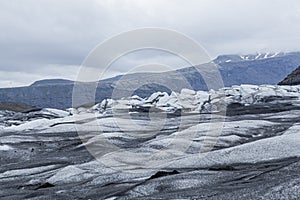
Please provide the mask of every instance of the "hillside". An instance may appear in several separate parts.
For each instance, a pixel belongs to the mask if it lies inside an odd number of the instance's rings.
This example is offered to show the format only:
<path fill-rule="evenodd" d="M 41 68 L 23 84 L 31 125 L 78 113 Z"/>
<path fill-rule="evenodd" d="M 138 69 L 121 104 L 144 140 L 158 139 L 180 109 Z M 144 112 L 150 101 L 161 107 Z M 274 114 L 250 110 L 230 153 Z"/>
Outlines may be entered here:
<path fill-rule="evenodd" d="M 300 83 L 300 67 L 299 67 L 290 74 L 283 80 L 280 83 L 279 81 L 279 85 L 299 85 Z"/>
<path fill-rule="evenodd" d="M 9 102 L 0 102 L 0 110 L 6 110 L 11 111 L 20 112 L 30 109 L 34 108 L 33 107 L 26 104 L 21 103 Z"/>

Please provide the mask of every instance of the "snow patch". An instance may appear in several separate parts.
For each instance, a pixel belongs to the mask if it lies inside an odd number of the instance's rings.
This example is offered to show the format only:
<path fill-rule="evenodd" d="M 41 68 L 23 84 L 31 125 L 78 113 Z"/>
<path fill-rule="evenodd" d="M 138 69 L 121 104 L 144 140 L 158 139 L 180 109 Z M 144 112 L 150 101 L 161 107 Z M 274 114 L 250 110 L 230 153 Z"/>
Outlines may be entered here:
<path fill-rule="evenodd" d="M 0 145 L 0 151 L 8 151 L 13 149 L 13 148 L 7 145 Z"/>

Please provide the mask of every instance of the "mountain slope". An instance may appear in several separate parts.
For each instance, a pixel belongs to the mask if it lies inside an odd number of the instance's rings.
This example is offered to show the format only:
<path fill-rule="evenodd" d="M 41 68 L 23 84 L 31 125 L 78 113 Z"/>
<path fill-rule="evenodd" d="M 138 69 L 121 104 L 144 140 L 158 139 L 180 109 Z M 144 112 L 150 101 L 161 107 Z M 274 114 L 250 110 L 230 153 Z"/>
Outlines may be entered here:
<path fill-rule="evenodd" d="M 290 74 L 283 80 L 278 84 L 280 85 L 299 85 L 300 83 L 300 66 Z"/>
<path fill-rule="evenodd" d="M 3 110 L 13 111 L 20 112 L 30 109 L 34 108 L 33 107 L 26 104 L 21 103 L 9 102 L 0 102 L 0 111 Z"/>
<path fill-rule="evenodd" d="M 36 86 L 47 85 L 51 85 L 66 84 L 71 84 L 74 82 L 70 80 L 60 79 L 43 79 L 45 80 L 40 80 L 33 83 L 31 86 Z"/>

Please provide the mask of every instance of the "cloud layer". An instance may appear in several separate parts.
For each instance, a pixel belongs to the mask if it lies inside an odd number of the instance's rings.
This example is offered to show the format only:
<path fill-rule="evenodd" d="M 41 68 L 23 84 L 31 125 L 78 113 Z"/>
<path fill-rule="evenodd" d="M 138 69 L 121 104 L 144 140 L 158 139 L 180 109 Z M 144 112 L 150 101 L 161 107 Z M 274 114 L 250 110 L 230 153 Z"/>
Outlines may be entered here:
<path fill-rule="evenodd" d="M 0 1 L 0 78 L 0 87 L 7 87 L 25 85 L 42 78 L 62 78 L 75 79 L 78 67 L 91 50 L 98 44 L 112 36 L 124 31 L 142 27 L 159 27 L 172 29 L 183 33 L 193 38 L 205 47 L 209 54 L 213 57 L 219 54 L 240 53 L 250 53 L 272 51 L 300 51 L 300 0 L 288 0 L 284 1 L 276 0 L 193 0 L 186 1 L 178 0 L 121 0 L 46 0 L 42 1 L 36 0 L 20 0 Z M 126 72 L 135 63 L 140 63 L 144 58 L 148 62 L 161 62 L 163 56 L 148 56 L 154 54 L 142 53 L 137 56 L 130 56 L 116 63 L 110 75 Z M 173 68 L 181 67 L 181 63 L 167 55 L 169 63 Z M 157 55 L 162 55 L 158 51 Z"/>

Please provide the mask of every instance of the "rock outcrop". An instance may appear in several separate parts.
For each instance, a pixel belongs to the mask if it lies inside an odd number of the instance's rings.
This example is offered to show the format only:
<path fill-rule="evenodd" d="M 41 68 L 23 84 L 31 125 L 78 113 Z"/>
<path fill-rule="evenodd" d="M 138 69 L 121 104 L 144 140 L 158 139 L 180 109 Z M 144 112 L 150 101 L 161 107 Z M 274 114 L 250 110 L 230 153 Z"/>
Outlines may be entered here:
<path fill-rule="evenodd" d="M 290 74 L 283 80 L 279 83 L 277 84 L 280 85 L 300 85 L 300 66 Z"/>

